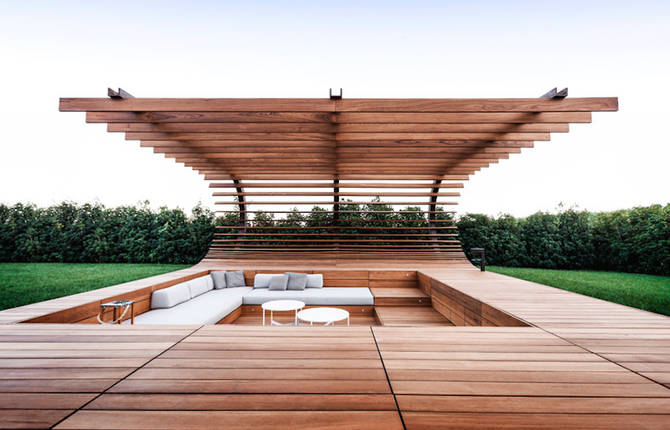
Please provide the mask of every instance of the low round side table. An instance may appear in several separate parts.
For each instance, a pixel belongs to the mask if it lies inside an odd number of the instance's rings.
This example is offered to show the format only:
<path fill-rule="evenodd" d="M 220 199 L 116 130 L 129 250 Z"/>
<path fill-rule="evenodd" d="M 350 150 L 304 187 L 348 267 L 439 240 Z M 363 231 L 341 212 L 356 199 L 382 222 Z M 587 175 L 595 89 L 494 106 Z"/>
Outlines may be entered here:
<path fill-rule="evenodd" d="M 311 308 L 297 312 L 297 319 L 300 321 L 309 322 L 311 326 L 315 323 L 322 323 L 326 326 L 332 325 L 337 321 L 347 320 L 347 326 L 350 326 L 350 316 L 348 311 L 339 308 L 321 307 L 316 308 Z"/>
<path fill-rule="evenodd" d="M 262 325 L 265 326 L 266 319 L 265 314 L 266 310 L 270 310 L 270 325 L 291 325 L 289 324 L 283 324 L 273 320 L 273 311 L 295 311 L 296 313 L 293 325 L 297 325 L 298 318 L 297 315 L 299 310 L 305 307 L 305 303 L 301 301 L 295 300 L 272 300 L 274 301 L 269 301 L 262 304 L 263 316 Z"/>

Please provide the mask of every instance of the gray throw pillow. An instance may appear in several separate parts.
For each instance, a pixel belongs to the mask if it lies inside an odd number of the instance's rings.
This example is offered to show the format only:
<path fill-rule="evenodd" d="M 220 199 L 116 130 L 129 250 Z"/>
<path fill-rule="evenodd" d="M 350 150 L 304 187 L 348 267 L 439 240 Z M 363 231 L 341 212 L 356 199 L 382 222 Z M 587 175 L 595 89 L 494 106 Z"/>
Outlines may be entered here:
<path fill-rule="evenodd" d="M 227 288 L 246 287 L 243 271 L 239 271 L 231 272 L 226 272 L 225 276 L 226 280 Z"/>
<path fill-rule="evenodd" d="M 214 289 L 222 289 L 227 287 L 225 272 L 226 271 L 215 271 L 210 273 L 210 277 L 212 278 L 214 285 Z"/>
<path fill-rule="evenodd" d="M 288 281 L 287 290 L 305 290 L 307 283 L 307 275 L 303 273 L 299 273 L 287 272 L 286 275 L 288 275 Z"/>
<path fill-rule="evenodd" d="M 286 291 L 289 278 L 289 276 L 285 274 L 284 275 L 272 277 L 269 284 L 269 290 L 272 291 Z"/>

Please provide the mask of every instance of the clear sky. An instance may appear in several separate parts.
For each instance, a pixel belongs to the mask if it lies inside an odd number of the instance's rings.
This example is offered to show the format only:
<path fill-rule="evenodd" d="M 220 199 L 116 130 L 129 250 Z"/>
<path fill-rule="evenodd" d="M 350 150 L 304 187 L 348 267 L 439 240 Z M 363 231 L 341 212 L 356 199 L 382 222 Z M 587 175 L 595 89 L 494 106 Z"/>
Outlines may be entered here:
<path fill-rule="evenodd" d="M 82 113 L 58 113 L 58 97 L 105 97 L 107 87 L 121 87 L 139 97 L 327 97 L 329 87 L 343 88 L 346 97 L 536 97 L 554 87 L 569 87 L 571 96 L 619 96 L 619 113 L 594 113 L 592 124 L 573 125 L 569 134 L 554 134 L 550 140 L 474 175 L 463 191 L 459 211 L 526 215 L 539 210 L 553 210 L 560 202 L 595 211 L 670 202 L 669 84 L 670 70 L 670 2 L 628 1 L 486 1 L 262 2 L 189 1 L 185 2 L 0 1 L 0 109 L 2 130 L 0 152 L 0 203 L 33 202 L 43 206 L 64 200 L 101 202 L 107 205 L 131 204 L 148 199 L 156 206 L 191 208 L 198 202 L 213 208 L 209 189 L 201 176 L 134 143 L 124 141 L 122 133 L 107 134 L 104 125 L 86 125 Z"/>

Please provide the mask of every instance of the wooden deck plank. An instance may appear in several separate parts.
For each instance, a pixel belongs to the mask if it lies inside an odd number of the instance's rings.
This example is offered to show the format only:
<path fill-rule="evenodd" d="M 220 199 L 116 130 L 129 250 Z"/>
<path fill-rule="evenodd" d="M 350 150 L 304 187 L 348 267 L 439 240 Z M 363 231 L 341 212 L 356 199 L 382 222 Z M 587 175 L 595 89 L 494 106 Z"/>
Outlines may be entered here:
<path fill-rule="evenodd" d="M 13 429 L 39 429 L 50 428 L 68 415 L 73 412 L 72 410 L 30 409 L 19 409 L 13 410 L 8 409 L 4 410 L 0 410 L 0 428 Z"/>
<path fill-rule="evenodd" d="M 447 424 L 449 428 L 460 429 L 563 429 L 571 428 L 588 429 L 617 429 L 628 430 L 632 428 L 657 429 L 667 429 L 668 415 L 638 414 L 549 414 L 527 413 L 522 414 L 502 413 L 439 413 L 405 412 L 403 416 L 407 430 L 419 430 L 444 429 Z"/>
<path fill-rule="evenodd" d="M 282 428 L 298 430 L 344 428 L 355 430 L 377 429 L 382 430 L 403 429 L 398 413 L 394 411 L 99 411 L 87 410 L 79 411 L 57 426 L 56 429 L 141 429 L 150 428 L 173 429 L 210 429 L 214 428 L 237 429 L 275 429 Z"/>
<path fill-rule="evenodd" d="M 301 394 L 180 394 L 104 394 L 88 405 L 84 409 L 109 410 L 215 410 L 224 411 L 249 410 L 262 411 L 285 410 L 335 410 L 352 411 L 356 410 L 373 411 L 396 411 L 395 401 L 391 394 L 323 394 L 319 395 Z"/>
<path fill-rule="evenodd" d="M 571 413 L 594 414 L 667 414 L 670 409 L 670 398 L 631 398 L 623 401 L 619 398 L 605 397 L 533 397 L 531 402 L 528 397 L 500 396 L 452 396 L 396 395 L 400 407 L 403 411 L 414 412 L 472 412 L 487 411 L 487 413 Z"/>
<path fill-rule="evenodd" d="M 383 379 L 373 380 L 315 380 L 311 379 L 295 380 L 289 378 L 264 380 L 259 379 L 209 380 L 172 379 L 154 380 L 140 379 L 124 380 L 113 387 L 107 392 L 114 393 L 288 393 L 311 393 L 315 394 L 326 393 L 356 393 L 381 394 L 390 393 L 387 381 Z M 285 376 L 291 376 L 289 371 Z"/>

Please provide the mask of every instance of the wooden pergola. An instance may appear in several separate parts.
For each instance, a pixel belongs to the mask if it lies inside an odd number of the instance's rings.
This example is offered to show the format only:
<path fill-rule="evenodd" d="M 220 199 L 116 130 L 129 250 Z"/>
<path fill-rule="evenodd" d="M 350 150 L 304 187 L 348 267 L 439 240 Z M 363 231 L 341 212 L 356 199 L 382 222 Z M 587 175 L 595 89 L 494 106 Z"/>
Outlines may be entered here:
<path fill-rule="evenodd" d="M 324 253 L 349 257 L 463 258 L 455 227 L 439 207 L 454 205 L 464 181 L 477 171 L 534 145 L 535 141 L 548 141 L 552 132 L 568 132 L 570 123 L 590 123 L 592 111 L 617 111 L 618 98 L 567 98 L 567 90 L 553 90 L 539 98 L 441 99 L 343 99 L 341 95 L 323 99 L 241 99 L 135 98 L 121 89 L 109 92 L 109 98 L 61 98 L 60 111 L 85 111 L 87 123 L 108 123 L 108 131 L 125 133 L 126 140 L 139 140 L 141 145 L 196 170 L 208 180 L 214 196 L 223 198 L 215 204 L 236 208 L 217 212 L 239 214 L 239 220 L 233 225 L 221 227 L 207 257 L 214 258 L 242 258 L 267 254 L 287 258 Z M 330 224 L 296 229 L 274 227 L 269 237 L 267 228 L 254 222 L 255 207 L 277 205 L 299 208 L 298 212 L 309 213 L 312 205 L 326 208 Z M 356 227 L 354 232 L 344 219 L 364 217 L 379 205 L 400 209 L 408 206 L 417 209 L 408 212 L 421 217 L 401 217 L 391 226 L 383 222 L 378 226 Z M 285 215 L 290 211 L 270 209 L 261 212 Z"/>

